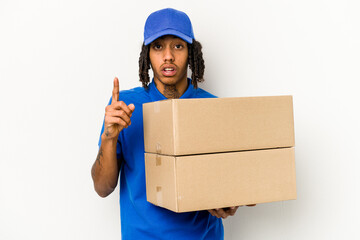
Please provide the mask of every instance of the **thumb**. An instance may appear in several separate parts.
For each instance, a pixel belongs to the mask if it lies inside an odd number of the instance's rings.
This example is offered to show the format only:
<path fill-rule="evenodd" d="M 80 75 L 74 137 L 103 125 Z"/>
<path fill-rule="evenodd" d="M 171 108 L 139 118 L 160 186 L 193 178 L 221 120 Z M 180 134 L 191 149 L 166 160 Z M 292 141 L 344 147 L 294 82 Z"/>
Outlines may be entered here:
<path fill-rule="evenodd" d="M 133 112 L 135 109 L 135 108 L 134 104 L 129 104 L 128 106 L 131 111 Z"/>

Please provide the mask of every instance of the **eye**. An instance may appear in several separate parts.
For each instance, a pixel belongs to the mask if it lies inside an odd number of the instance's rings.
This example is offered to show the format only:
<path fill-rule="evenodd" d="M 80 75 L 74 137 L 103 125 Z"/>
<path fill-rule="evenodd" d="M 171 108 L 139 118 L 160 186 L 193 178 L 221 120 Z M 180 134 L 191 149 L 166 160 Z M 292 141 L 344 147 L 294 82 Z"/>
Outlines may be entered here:
<path fill-rule="evenodd" d="M 175 47 L 175 49 L 182 49 L 184 46 L 181 44 L 176 44 Z"/>
<path fill-rule="evenodd" d="M 153 44 L 153 49 L 158 50 L 160 50 L 162 47 L 160 44 L 156 43 Z"/>

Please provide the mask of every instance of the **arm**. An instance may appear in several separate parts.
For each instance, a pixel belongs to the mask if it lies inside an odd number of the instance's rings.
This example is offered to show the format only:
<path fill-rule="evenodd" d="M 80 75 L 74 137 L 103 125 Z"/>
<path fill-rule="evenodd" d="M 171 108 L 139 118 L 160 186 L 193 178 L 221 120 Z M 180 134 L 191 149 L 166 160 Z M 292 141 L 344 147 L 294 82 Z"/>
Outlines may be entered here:
<path fill-rule="evenodd" d="M 117 160 L 116 153 L 116 143 L 117 139 L 107 139 L 104 134 L 101 136 L 102 140 L 101 145 L 99 149 L 97 157 L 92 167 L 91 173 L 94 184 L 95 191 L 97 192 L 99 196 L 104 197 L 108 196 L 116 187 L 118 179 L 121 162 Z"/>
<path fill-rule="evenodd" d="M 115 77 L 111 104 L 106 107 L 105 111 L 104 132 L 101 137 L 101 145 L 96 159 L 92 167 L 91 172 L 95 190 L 100 197 L 105 197 L 112 193 L 117 184 L 121 164 L 121 160 L 118 161 L 116 154 L 117 139 L 120 132 L 131 124 L 130 118 L 135 108 L 133 104 L 127 106 L 123 101 L 118 101 L 119 97 L 119 86 L 118 79 Z"/>

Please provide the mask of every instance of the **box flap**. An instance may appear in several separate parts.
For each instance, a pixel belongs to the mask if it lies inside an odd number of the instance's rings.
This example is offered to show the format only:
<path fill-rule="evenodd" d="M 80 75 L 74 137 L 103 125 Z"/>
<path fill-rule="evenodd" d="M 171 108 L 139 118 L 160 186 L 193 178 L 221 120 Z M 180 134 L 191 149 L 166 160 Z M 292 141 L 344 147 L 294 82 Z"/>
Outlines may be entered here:
<path fill-rule="evenodd" d="M 237 98 L 203 99 L 178 99 L 176 106 L 177 115 L 174 119 L 174 125 L 178 127 L 176 144 L 178 147 L 174 155 L 183 155 L 246 150 L 285 147 L 290 147 L 294 146 L 294 132 L 293 113 L 292 96 L 277 96 L 275 97 L 259 97 Z"/>

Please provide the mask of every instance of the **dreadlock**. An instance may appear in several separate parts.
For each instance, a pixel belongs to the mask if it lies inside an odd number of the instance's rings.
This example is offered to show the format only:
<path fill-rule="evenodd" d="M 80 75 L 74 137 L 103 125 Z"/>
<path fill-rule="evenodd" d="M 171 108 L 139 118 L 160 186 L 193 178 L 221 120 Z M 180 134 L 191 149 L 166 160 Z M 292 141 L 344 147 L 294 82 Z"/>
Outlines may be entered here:
<path fill-rule="evenodd" d="M 191 83 L 195 88 L 199 87 L 197 85 L 198 82 L 203 82 L 204 80 L 203 76 L 205 67 L 203 57 L 201 43 L 193 39 L 192 44 L 188 44 L 188 61 L 189 67 L 192 72 L 191 79 L 192 79 Z M 142 86 L 146 89 L 148 88 L 148 84 L 150 83 L 150 79 L 148 71 L 150 68 L 150 62 L 149 53 L 150 45 L 145 45 L 143 44 L 139 59 L 139 72 L 140 82 L 142 82 Z"/>

